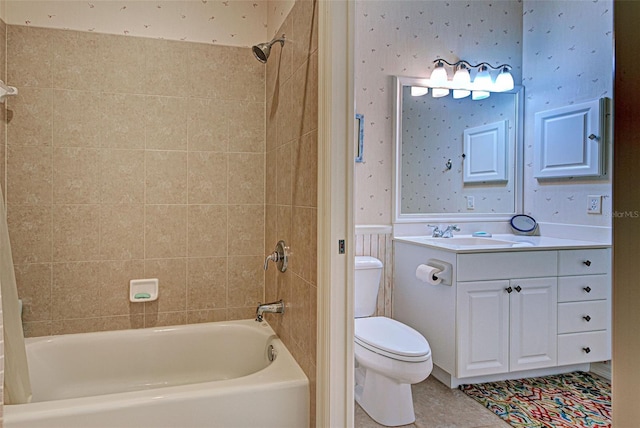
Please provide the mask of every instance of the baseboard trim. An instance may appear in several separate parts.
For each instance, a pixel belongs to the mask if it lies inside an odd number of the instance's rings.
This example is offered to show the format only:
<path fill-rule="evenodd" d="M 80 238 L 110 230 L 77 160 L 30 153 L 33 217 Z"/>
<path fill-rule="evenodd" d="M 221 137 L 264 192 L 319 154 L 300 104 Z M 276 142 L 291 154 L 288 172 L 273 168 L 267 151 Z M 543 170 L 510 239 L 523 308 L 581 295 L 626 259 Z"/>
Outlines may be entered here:
<path fill-rule="evenodd" d="M 590 372 L 591 372 L 610 381 L 611 381 L 612 377 L 611 364 L 610 362 L 600 362 L 596 363 L 590 363 Z"/>

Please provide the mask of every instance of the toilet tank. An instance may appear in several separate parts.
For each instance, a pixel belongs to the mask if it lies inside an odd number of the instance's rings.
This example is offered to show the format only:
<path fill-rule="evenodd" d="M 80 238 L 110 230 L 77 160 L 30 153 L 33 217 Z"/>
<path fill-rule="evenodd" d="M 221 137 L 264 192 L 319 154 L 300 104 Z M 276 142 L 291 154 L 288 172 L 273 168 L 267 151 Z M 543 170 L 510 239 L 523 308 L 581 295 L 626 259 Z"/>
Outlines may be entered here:
<path fill-rule="evenodd" d="M 376 258 L 368 256 L 355 256 L 355 276 L 354 280 L 355 294 L 355 308 L 354 315 L 356 318 L 372 316 L 376 310 L 378 293 L 383 265 L 381 261 Z"/>

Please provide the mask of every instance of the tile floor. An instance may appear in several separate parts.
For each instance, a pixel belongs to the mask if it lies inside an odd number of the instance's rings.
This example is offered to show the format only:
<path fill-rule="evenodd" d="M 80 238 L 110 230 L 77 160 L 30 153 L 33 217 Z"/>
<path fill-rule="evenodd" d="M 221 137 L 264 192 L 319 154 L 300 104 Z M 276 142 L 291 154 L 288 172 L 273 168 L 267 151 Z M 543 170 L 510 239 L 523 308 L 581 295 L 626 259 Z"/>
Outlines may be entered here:
<path fill-rule="evenodd" d="M 416 423 L 403 427 L 433 428 L 509 428 L 508 424 L 480 404 L 457 389 L 450 389 L 431 376 L 424 381 L 412 386 Z M 373 428 L 384 427 L 372 420 L 360 406 L 356 404 L 355 417 L 355 428 Z"/>

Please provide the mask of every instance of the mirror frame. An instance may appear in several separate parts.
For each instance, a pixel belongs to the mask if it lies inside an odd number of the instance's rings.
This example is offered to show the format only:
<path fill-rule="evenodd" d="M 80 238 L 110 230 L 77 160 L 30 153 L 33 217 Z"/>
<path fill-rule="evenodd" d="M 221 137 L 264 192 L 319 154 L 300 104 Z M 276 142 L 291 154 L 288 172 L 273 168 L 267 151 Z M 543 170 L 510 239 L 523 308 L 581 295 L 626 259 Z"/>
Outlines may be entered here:
<path fill-rule="evenodd" d="M 513 212 L 503 213 L 416 213 L 406 214 L 401 212 L 401 200 L 400 196 L 401 188 L 401 165 L 398 165 L 398 160 L 402 158 L 402 147 L 401 143 L 402 129 L 402 90 L 404 86 L 423 85 L 424 78 L 393 76 L 395 94 L 394 98 L 393 151 L 393 223 L 409 223 L 447 221 L 455 220 L 460 222 L 483 221 L 509 221 L 513 215 L 521 213 L 523 208 L 523 193 L 524 169 L 523 160 L 524 138 L 524 87 L 516 85 L 513 90 L 505 92 L 515 94 L 515 103 L 517 107 L 515 130 L 516 141 L 515 146 L 515 153 L 514 190 L 515 196 Z"/>

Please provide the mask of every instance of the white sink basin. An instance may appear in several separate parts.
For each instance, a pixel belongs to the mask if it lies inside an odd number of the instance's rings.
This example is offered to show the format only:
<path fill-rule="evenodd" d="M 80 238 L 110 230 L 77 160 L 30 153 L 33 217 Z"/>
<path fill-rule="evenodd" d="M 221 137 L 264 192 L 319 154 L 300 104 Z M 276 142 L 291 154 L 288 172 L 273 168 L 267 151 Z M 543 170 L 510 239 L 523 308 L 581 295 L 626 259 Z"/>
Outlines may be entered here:
<path fill-rule="evenodd" d="M 478 237 L 453 237 L 451 238 L 426 238 L 438 243 L 439 244 L 447 245 L 466 246 L 488 246 L 499 245 L 497 246 L 512 245 L 514 242 L 509 241 L 490 238 Z"/>

